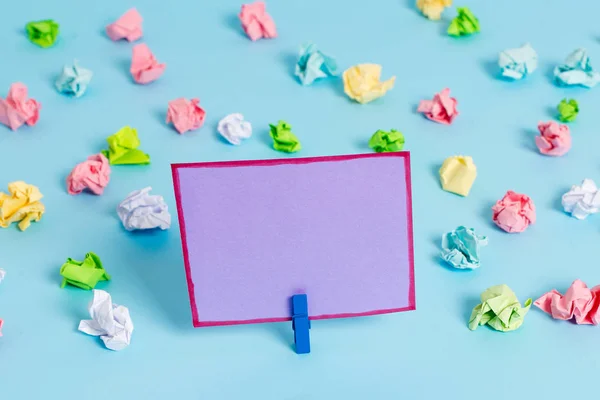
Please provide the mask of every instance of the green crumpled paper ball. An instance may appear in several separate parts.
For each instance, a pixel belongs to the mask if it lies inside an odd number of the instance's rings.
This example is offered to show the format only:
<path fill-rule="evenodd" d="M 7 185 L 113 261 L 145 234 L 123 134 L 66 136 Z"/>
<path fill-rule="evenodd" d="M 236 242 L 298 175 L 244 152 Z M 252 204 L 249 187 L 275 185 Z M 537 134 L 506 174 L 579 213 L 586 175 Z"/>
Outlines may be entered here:
<path fill-rule="evenodd" d="M 492 328 L 499 331 L 506 332 L 516 330 L 522 325 L 525 316 L 528 312 L 532 303 L 531 297 L 525 301 L 524 306 L 521 305 L 513 291 L 507 285 L 503 284 L 490 287 L 481 294 L 481 303 L 476 306 L 473 310 L 468 325 L 470 330 L 474 330 L 481 325 L 487 325 Z"/>
<path fill-rule="evenodd" d="M 405 141 L 404 137 L 402 133 L 393 129 L 389 131 L 378 130 L 373 134 L 369 141 L 369 147 L 378 153 L 385 152 L 393 152 L 400 151 L 403 149 Z"/>
<path fill-rule="evenodd" d="M 33 21 L 26 24 L 26 30 L 30 41 L 34 43 L 43 48 L 47 48 L 52 46 L 55 43 L 59 33 L 59 24 L 53 20 L 49 19 L 50 20 Z"/>
<path fill-rule="evenodd" d="M 270 124 L 270 135 L 273 140 L 273 147 L 275 150 L 289 153 L 293 153 L 301 150 L 301 145 L 298 139 L 291 131 L 291 125 L 284 121 L 280 120 L 277 125 Z"/>
<path fill-rule="evenodd" d="M 93 252 L 90 252 L 85 255 L 84 261 L 79 261 L 69 258 L 67 260 L 62 266 L 59 273 L 64 277 L 60 288 L 64 288 L 68 284 L 87 290 L 94 289 L 99 281 L 104 281 L 112 279 L 110 276 L 105 270 L 102 265 L 100 258 Z"/>
<path fill-rule="evenodd" d="M 480 31 L 480 26 L 479 21 L 470 10 L 468 7 L 458 7 L 458 16 L 453 19 L 447 31 L 448 35 L 457 37 L 460 36 L 466 36 Z"/>
<path fill-rule="evenodd" d="M 109 160 L 110 165 L 132 165 L 141 164 L 143 165 L 150 164 L 150 156 L 138 148 L 141 144 L 137 134 L 137 130 L 129 126 L 125 126 L 115 133 L 107 138 L 109 149 L 100 151 Z"/>
<path fill-rule="evenodd" d="M 558 105 L 557 108 L 559 115 L 559 120 L 562 122 L 571 122 L 575 121 L 579 111 L 578 102 L 574 99 L 568 99 L 564 98 Z"/>

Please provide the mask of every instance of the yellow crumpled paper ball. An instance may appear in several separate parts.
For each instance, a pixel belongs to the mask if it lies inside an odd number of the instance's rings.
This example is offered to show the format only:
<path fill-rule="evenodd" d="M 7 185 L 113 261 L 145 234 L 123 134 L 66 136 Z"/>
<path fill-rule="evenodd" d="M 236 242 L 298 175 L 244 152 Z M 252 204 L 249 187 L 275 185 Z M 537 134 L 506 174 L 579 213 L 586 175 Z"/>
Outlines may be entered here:
<path fill-rule="evenodd" d="M 424 16 L 431 20 L 441 20 L 441 15 L 445 8 L 452 5 L 452 0 L 417 0 L 416 3 L 417 8 L 421 11 Z"/>
<path fill-rule="evenodd" d="M 364 104 L 383 96 L 389 90 L 393 88 L 395 80 L 395 75 L 386 81 L 380 82 L 382 66 L 375 64 L 359 64 L 349 68 L 343 73 L 344 91 L 350 98 L 362 104 Z"/>
<path fill-rule="evenodd" d="M 444 161 L 439 171 L 441 183 L 443 190 L 463 196 L 467 196 L 476 178 L 477 172 L 472 157 L 468 156 L 451 156 Z"/>
<path fill-rule="evenodd" d="M 9 195 L 0 191 L 0 227 L 5 228 L 9 227 L 12 222 L 19 222 L 18 227 L 22 232 L 27 229 L 32 221 L 36 222 L 40 220 L 42 215 L 45 211 L 45 207 L 40 201 L 43 196 L 40 191 L 36 186 L 28 184 L 22 181 L 18 181 L 8 184 Z"/>

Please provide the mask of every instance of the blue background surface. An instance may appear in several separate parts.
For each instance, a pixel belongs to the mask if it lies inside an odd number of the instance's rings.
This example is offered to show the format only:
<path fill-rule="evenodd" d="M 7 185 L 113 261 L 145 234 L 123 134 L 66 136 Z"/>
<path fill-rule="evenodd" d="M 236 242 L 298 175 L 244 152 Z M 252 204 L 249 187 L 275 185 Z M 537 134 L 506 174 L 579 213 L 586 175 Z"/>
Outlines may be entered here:
<path fill-rule="evenodd" d="M 25 233 L 14 228 L 0 230 L 0 266 L 7 270 L 6 280 L 0 284 L 0 317 L 5 319 L 4 337 L 0 339 L 0 398 L 5 399 L 159 399 L 170 395 L 192 399 L 420 399 L 447 398 L 528 399 L 576 397 L 592 393 L 598 370 L 598 328 L 556 321 L 533 307 L 520 330 L 505 334 L 482 328 L 470 333 L 466 322 L 483 289 L 506 282 L 523 301 L 554 288 L 564 291 L 576 277 L 592 286 L 600 282 L 596 250 L 600 237 L 600 215 L 581 222 L 562 213 L 559 196 L 586 177 L 599 180 L 598 90 L 557 88 L 552 82 L 552 68 L 576 47 L 587 47 L 593 62 L 600 68 L 599 5 L 595 0 L 577 1 L 577 12 L 561 0 L 464 1 L 480 19 L 483 30 L 478 36 L 457 40 L 444 35 L 455 9 L 447 10 L 442 22 L 429 22 L 414 9 L 412 0 L 381 0 L 369 2 L 269 0 L 268 10 L 277 23 L 279 38 L 253 43 L 243 36 L 237 17 L 241 1 L 147 0 L 125 1 L 6 1 L 0 14 L 0 92 L 4 95 L 13 81 L 23 81 L 43 107 L 38 125 L 15 132 L 0 128 L 0 185 L 3 191 L 8 183 L 19 179 L 40 186 L 48 213 Z M 417 311 L 400 314 L 313 323 L 311 355 L 298 357 L 292 349 L 293 335 L 290 323 L 192 329 L 177 220 L 169 231 L 131 234 L 122 229 L 114 208 L 131 191 L 149 185 L 165 197 L 175 218 L 176 212 L 169 163 L 286 157 L 270 148 L 267 126 L 281 118 L 289 121 L 302 142 L 300 157 L 368 152 L 367 140 L 376 129 L 401 129 L 412 155 Z M 110 291 L 115 302 L 129 307 L 135 326 L 131 347 L 119 353 L 104 349 L 100 340 L 76 331 L 93 294 L 74 288 L 60 289 L 59 267 L 67 257 L 81 259 L 88 250 L 99 254 L 114 279 L 97 287 Z M 364 106 L 346 99 L 340 79 L 303 88 L 292 76 L 298 47 L 309 40 L 337 59 L 342 69 L 364 61 L 382 64 L 384 79 L 396 74 L 396 86 L 385 98 Z M 105 147 L 105 138 L 127 123 L 139 130 L 142 146 L 153 158 L 150 166 L 114 167 L 110 184 L 103 196 L 67 195 L 64 180 L 74 165 Z M 136 6 L 144 18 L 144 41 L 168 68 L 161 79 L 147 87 L 133 84 L 128 71 L 132 43 L 109 41 L 102 29 L 131 6 Z M 573 149 L 561 159 L 539 156 L 533 142 L 538 121 L 552 119 L 555 105 L 565 96 L 576 97 L 583 111 L 572 126 Z M 483 267 L 473 272 L 452 272 L 438 261 L 440 235 L 462 224 L 475 228 L 491 240 L 482 253 Z M 491 224 L 491 205 L 509 189 L 530 194 L 537 206 L 538 223 L 521 235 L 508 235 Z M 444 158 L 458 153 L 474 156 L 479 176 L 468 199 L 441 191 L 436 173 Z M 497 78 L 497 52 L 528 42 L 539 52 L 540 69 L 524 82 L 508 83 Z M 164 123 L 167 101 L 180 97 L 199 97 L 208 114 L 204 128 L 181 136 Z M 74 100 L 59 95 L 52 85 L 62 66 L 74 59 L 96 73 L 86 96 Z M 449 86 L 462 114 L 449 126 L 438 125 L 414 113 L 418 102 Z M 214 131 L 219 119 L 232 112 L 242 112 L 254 127 L 254 137 L 240 147 L 228 146 Z M 28 42 L 23 30 L 25 22 L 52 17 L 61 23 L 61 38 L 54 48 L 42 49 Z"/>

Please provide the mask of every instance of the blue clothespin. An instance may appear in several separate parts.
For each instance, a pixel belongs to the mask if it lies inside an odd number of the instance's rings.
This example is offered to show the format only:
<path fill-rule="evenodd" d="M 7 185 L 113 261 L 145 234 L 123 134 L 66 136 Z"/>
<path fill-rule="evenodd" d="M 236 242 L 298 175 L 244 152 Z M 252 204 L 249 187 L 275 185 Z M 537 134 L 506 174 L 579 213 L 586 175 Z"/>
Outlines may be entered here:
<path fill-rule="evenodd" d="M 310 353 L 310 340 L 309 331 L 311 324 L 308 315 L 308 310 L 307 295 L 305 294 L 292 295 L 292 327 L 294 331 L 294 339 L 296 351 L 297 354 L 303 354 Z"/>

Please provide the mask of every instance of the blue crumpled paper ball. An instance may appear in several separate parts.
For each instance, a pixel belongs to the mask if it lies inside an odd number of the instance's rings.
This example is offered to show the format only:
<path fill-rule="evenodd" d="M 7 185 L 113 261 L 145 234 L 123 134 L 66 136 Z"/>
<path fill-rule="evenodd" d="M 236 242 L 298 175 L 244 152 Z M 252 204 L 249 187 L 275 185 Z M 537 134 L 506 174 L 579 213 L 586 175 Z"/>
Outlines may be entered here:
<path fill-rule="evenodd" d="M 459 269 L 475 269 L 480 267 L 480 259 L 479 252 L 481 247 L 487 245 L 488 241 L 487 236 L 477 235 L 473 228 L 467 228 L 463 226 L 459 226 L 456 230 L 444 234 L 442 238 L 442 248 L 441 255 L 442 259 L 448 263 L 453 267 Z"/>

